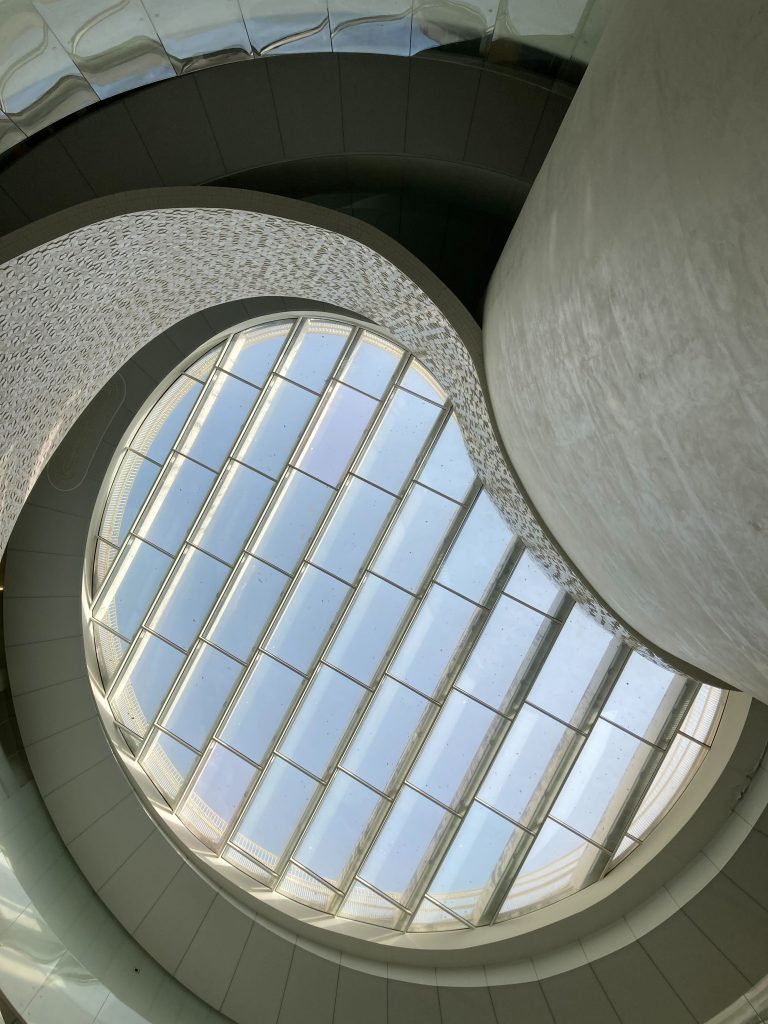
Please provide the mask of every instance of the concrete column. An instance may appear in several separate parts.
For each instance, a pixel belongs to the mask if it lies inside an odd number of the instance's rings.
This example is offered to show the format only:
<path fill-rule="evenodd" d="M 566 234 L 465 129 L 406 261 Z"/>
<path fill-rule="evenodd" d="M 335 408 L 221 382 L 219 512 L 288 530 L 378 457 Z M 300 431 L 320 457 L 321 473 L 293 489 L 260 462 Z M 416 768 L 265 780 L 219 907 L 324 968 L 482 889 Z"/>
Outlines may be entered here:
<path fill-rule="evenodd" d="M 728 682 L 768 701 L 768 59 L 768 4 L 763 0 L 623 0 L 618 6 L 493 275 L 485 310 L 485 352 L 492 403 L 503 440 L 533 503 L 569 556 L 610 607 L 653 644 Z"/>

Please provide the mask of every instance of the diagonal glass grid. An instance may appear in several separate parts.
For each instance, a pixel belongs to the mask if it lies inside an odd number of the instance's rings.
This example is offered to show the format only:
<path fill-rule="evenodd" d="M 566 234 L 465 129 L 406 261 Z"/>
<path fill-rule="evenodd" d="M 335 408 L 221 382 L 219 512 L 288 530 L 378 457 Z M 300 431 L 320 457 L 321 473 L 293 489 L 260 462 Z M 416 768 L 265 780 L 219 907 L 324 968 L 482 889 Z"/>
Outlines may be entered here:
<path fill-rule="evenodd" d="M 347 319 L 290 317 L 237 329 L 173 379 L 125 444 L 101 516 L 93 564 L 92 630 L 100 670 L 118 726 L 146 772 L 193 836 L 259 884 L 326 913 L 413 932 L 484 926 L 559 899 L 597 877 L 614 853 L 638 845 L 696 768 L 715 727 L 720 704 L 698 687 L 630 652 L 564 596 L 510 530 L 478 482 L 446 395 L 423 366 L 396 345 Z"/>

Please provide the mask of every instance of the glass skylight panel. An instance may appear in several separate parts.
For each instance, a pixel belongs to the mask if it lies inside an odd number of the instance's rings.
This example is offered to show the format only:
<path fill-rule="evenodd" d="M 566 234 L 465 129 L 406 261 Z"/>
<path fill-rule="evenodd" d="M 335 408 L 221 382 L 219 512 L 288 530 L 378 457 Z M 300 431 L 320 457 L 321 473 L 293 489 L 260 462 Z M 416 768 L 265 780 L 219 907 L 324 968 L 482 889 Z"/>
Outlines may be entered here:
<path fill-rule="evenodd" d="M 274 485 L 272 480 L 239 463 L 229 462 L 219 477 L 215 488 L 195 529 L 192 540 L 195 545 L 231 564 L 235 561 L 250 534 L 272 491 Z"/>
<path fill-rule="evenodd" d="M 358 475 L 394 493 L 400 493 L 426 441 L 440 414 L 439 408 L 407 392 L 396 388 L 356 468 Z"/>
<path fill-rule="evenodd" d="M 295 853 L 296 860 L 338 888 L 346 888 L 358 861 L 358 853 L 368 845 L 365 841 L 377 821 L 377 813 L 382 805 L 382 800 L 375 792 L 339 771 L 329 785 Z"/>
<path fill-rule="evenodd" d="M 288 576 L 249 555 L 245 555 L 235 570 L 204 634 L 207 639 L 243 662 L 248 661 L 261 635 L 268 624 L 277 605 L 290 582 Z"/>
<path fill-rule="evenodd" d="M 309 320 L 305 325 L 280 364 L 278 372 L 299 384 L 318 392 L 321 392 L 342 352 L 350 332 L 350 326 L 337 323 Z"/>
<path fill-rule="evenodd" d="M 630 651 L 568 599 L 514 535 L 479 483 L 452 408 L 425 368 L 396 344 L 347 319 L 291 316 L 232 329 L 167 386 L 115 457 L 111 487 L 95 515 L 85 576 L 96 664 L 126 759 L 134 756 L 181 824 L 210 849 L 206 859 L 243 873 L 243 883 L 367 925 L 417 932 L 479 927 L 546 905 L 583 886 L 640 843 L 686 786 L 712 739 L 723 704 L 720 691 L 694 684 Z"/>
<path fill-rule="evenodd" d="M 294 572 L 307 545 L 317 532 L 318 526 L 335 495 L 333 489 L 309 476 L 294 470 L 288 470 L 283 480 L 249 550 L 263 560 L 290 574 Z"/>
<path fill-rule="evenodd" d="M 283 469 L 308 421 L 318 400 L 317 396 L 289 381 L 273 378 L 261 394 L 254 416 L 237 448 L 236 459 L 276 479 Z"/>
<path fill-rule="evenodd" d="M 238 663 L 203 642 L 198 646 L 181 676 L 176 690 L 163 719 L 164 728 L 197 750 L 202 750 L 225 702 L 234 689 L 242 669 Z"/>
<path fill-rule="evenodd" d="M 353 476 L 347 480 L 341 492 L 337 503 L 309 556 L 312 563 L 349 582 L 353 583 L 368 557 L 383 525 L 396 501 L 391 495 Z"/>
<path fill-rule="evenodd" d="M 233 747 L 258 764 L 264 763 L 304 681 L 302 676 L 266 655 L 261 654 L 246 674 L 243 685 L 219 733 L 223 742 Z"/>
<path fill-rule="evenodd" d="M 530 827 L 543 800 L 556 784 L 558 774 L 567 768 L 566 756 L 576 737 L 574 732 L 552 718 L 524 704 L 520 710 L 497 755 L 478 793 L 478 798 L 525 827 Z"/>
<path fill-rule="evenodd" d="M 464 502 L 476 476 L 475 469 L 470 460 L 462 434 L 456 419 L 452 416 L 446 421 L 434 446 L 417 477 L 420 482 L 458 501 Z"/>
<path fill-rule="evenodd" d="M 229 572 L 227 566 L 203 552 L 193 548 L 186 548 L 170 576 L 157 605 L 153 611 L 148 624 L 153 631 L 185 650 L 191 647 L 203 624 Z"/>
<path fill-rule="evenodd" d="M 407 787 L 401 790 L 360 872 L 360 877 L 382 893 L 409 910 L 425 874 L 433 867 L 436 854 L 454 817 L 437 804 Z"/>
<path fill-rule="evenodd" d="M 412 602 L 408 593 L 373 575 L 367 575 L 358 589 L 344 617 L 328 652 L 325 660 L 366 685 L 372 684 L 384 657 L 392 643 Z"/>
<path fill-rule="evenodd" d="M 118 546 L 123 542 L 134 520 L 151 489 L 160 471 L 158 466 L 139 455 L 129 451 L 123 457 L 108 496 L 99 532 L 100 536 Z"/>
<path fill-rule="evenodd" d="M 322 406 L 296 461 L 297 467 L 333 487 L 337 486 L 346 471 L 377 408 L 377 401 L 342 384 L 333 384 L 326 401 Z"/>
<path fill-rule="evenodd" d="M 220 469 L 259 393 L 257 389 L 242 381 L 221 371 L 215 371 L 207 385 L 205 394 L 193 421 L 187 428 L 179 446 L 180 451 L 215 470 Z"/>
<path fill-rule="evenodd" d="M 117 561 L 108 580 L 93 609 L 93 616 L 129 641 L 133 638 L 146 612 L 171 565 L 171 559 L 165 554 L 135 538 L 130 538 Z"/>
<path fill-rule="evenodd" d="M 343 739 L 348 732 L 367 692 L 360 686 L 328 667 L 321 666 L 304 695 L 298 709 L 278 747 L 279 751 L 292 761 L 317 777 L 324 776 Z"/>
<path fill-rule="evenodd" d="M 497 920 L 503 920 L 554 902 L 584 887 L 587 882 L 594 879 L 607 859 L 607 854 L 578 835 L 549 819 L 544 824 L 528 854 L 503 903 Z"/>
<path fill-rule="evenodd" d="M 188 376 L 182 375 L 175 381 L 161 397 L 142 423 L 130 443 L 131 448 L 160 463 L 167 457 L 198 397 L 202 391 L 202 384 Z"/>
<path fill-rule="evenodd" d="M 151 738 L 141 758 L 142 767 L 157 787 L 172 804 L 177 798 L 198 759 L 198 755 L 178 741 L 158 730 Z"/>
<path fill-rule="evenodd" d="M 214 744 L 205 758 L 201 769 L 179 810 L 179 817 L 189 829 L 205 843 L 214 848 L 218 847 L 230 825 L 233 817 L 257 774 L 257 770 L 221 745 Z"/>
<path fill-rule="evenodd" d="M 376 398 L 381 398 L 389 385 L 403 353 L 395 346 L 366 332 L 356 343 L 339 377 L 344 382 Z"/>
<path fill-rule="evenodd" d="M 562 594 L 560 589 L 546 574 L 526 550 L 522 555 L 504 589 L 506 594 L 535 608 L 545 613 L 552 614 Z"/>
<path fill-rule="evenodd" d="M 459 688 L 505 713 L 516 694 L 540 642 L 550 628 L 549 621 L 533 610 L 502 595 L 489 618 L 456 684 Z"/>
<path fill-rule="evenodd" d="M 220 365 L 230 373 L 245 380 L 258 387 L 262 387 L 282 348 L 293 321 L 288 321 L 250 328 L 235 334 L 227 348 Z"/>
<path fill-rule="evenodd" d="M 452 668 L 463 654 L 468 635 L 478 614 L 477 606 L 436 584 L 431 587 L 412 622 L 389 670 L 391 674 L 430 697 L 434 697 L 441 689 Z"/>
<path fill-rule="evenodd" d="M 136 531 L 139 536 L 167 552 L 176 555 L 190 527 L 216 478 L 212 471 L 180 455 L 174 455 L 170 460 L 140 520 Z"/>
<path fill-rule="evenodd" d="M 306 566 L 301 572 L 266 642 L 265 649 L 301 672 L 309 671 L 351 588 L 312 566 Z"/>
<path fill-rule="evenodd" d="M 604 845 L 608 843 L 620 813 L 637 793 L 638 787 L 647 776 L 647 770 L 657 755 L 653 747 L 607 722 L 599 719 L 581 751 L 551 811 L 552 816 L 595 842 Z"/>
<path fill-rule="evenodd" d="M 373 563 L 373 570 L 415 594 L 419 591 L 427 571 L 444 543 L 450 527 L 460 509 L 452 502 L 425 488 L 415 484 L 403 502 Z"/>
<path fill-rule="evenodd" d="M 489 900 L 524 833 L 510 822 L 479 804 L 474 804 L 469 810 L 428 890 L 430 896 L 457 915 L 477 926 Z"/>
<path fill-rule="evenodd" d="M 492 503 L 486 492 L 481 491 L 461 529 L 454 544 L 437 577 L 439 581 L 449 588 L 479 603 L 483 603 L 492 584 L 501 570 L 512 549 L 515 539 L 514 535 Z"/>
<path fill-rule="evenodd" d="M 432 714 L 432 707 L 427 700 L 386 676 L 379 686 L 342 761 L 342 765 L 349 771 L 382 792 L 391 793 L 394 784 L 398 783 L 409 761 L 408 754 L 423 737 Z"/>
<path fill-rule="evenodd" d="M 651 742 L 658 742 L 668 723 L 673 711 L 679 704 L 686 686 L 686 680 L 669 670 L 656 665 L 634 651 L 630 656 L 601 714 L 604 718 Z"/>
<path fill-rule="evenodd" d="M 574 607 L 558 636 L 528 696 L 531 703 L 572 724 L 579 725 L 590 707 L 592 699 L 603 678 L 612 647 L 613 636 L 580 609 Z"/>
<path fill-rule="evenodd" d="M 465 799 L 466 793 L 477 779 L 481 765 L 485 762 L 503 723 L 500 716 L 460 693 L 454 692 L 448 696 L 407 780 L 416 787 L 447 806 L 458 809 Z"/>
<path fill-rule="evenodd" d="M 233 843 L 247 854 L 271 869 L 275 870 L 294 836 L 311 802 L 319 789 L 318 783 L 308 775 L 281 759 L 275 757 L 260 779 L 253 797 L 234 834 Z"/>
<path fill-rule="evenodd" d="M 137 735 L 144 737 L 170 690 L 184 659 L 184 654 L 150 633 L 142 632 L 136 642 L 110 698 L 110 702 L 117 717 Z"/>

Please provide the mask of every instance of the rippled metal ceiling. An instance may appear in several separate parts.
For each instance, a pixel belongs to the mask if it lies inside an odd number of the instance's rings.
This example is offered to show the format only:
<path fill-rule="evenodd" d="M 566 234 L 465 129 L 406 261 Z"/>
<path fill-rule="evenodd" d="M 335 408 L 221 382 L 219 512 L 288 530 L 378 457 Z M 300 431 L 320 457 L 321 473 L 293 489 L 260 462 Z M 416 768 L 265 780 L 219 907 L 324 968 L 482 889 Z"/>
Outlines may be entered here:
<path fill-rule="evenodd" d="M 121 92 L 213 64 L 277 53 L 316 52 L 372 52 L 408 56 L 434 49 L 497 63 L 516 63 L 523 47 L 583 64 L 589 60 L 602 31 L 612 0 L 409 0 L 187 0 L 0 0 L 0 151 L 73 112 Z"/>

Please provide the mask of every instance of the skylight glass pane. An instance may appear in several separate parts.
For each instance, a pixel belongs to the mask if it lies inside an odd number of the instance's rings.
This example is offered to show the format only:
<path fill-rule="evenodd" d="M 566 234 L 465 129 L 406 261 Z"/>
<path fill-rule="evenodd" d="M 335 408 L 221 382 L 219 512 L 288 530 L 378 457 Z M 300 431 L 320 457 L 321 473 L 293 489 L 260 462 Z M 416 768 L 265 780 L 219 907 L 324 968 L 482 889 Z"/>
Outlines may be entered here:
<path fill-rule="evenodd" d="M 202 391 L 202 384 L 188 376 L 181 375 L 168 389 L 148 414 L 131 441 L 131 448 L 158 462 L 163 462 L 173 446 L 195 402 Z"/>
<path fill-rule="evenodd" d="M 605 853 L 572 832 L 552 821 L 546 821 L 528 854 L 502 906 L 497 919 L 502 920 L 548 905 L 580 889 L 598 875 L 607 858 Z"/>
<path fill-rule="evenodd" d="M 582 610 L 574 607 L 556 640 L 528 696 L 531 703 L 572 724 L 579 725 L 589 709 L 593 697 L 608 666 L 613 637 Z"/>
<path fill-rule="evenodd" d="M 549 629 L 549 620 L 523 605 L 502 595 L 487 622 L 456 684 L 461 689 L 503 712 L 507 711 L 543 638 Z"/>
<path fill-rule="evenodd" d="M 99 532 L 102 537 L 118 546 L 122 543 L 159 473 L 159 467 L 153 463 L 132 452 L 127 452 L 123 458 L 110 488 Z"/>
<path fill-rule="evenodd" d="M 552 817 L 598 843 L 605 844 L 609 841 L 616 820 L 626 805 L 636 798 L 638 786 L 647 778 L 647 772 L 656 756 L 654 749 L 638 739 L 600 719 L 594 727 L 579 755 L 551 812 Z"/>
<path fill-rule="evenodd" d="M 300 472 L 290 470 L 285 476 L 254 541 L 248 548 L 252 553 L 290 574 L 294 571 L 308 543 L 314 536 L 320 522 L 335 494 L 333 489 Z"/>
<path fill-rule="evenodd" d="M 558 776 L 567 766 L 565 756 L 576 735 L 573 731 L 546 715 L 524 704 L 520 710 L 495 759 L 478 794 L 479 798 L 512 819 L 530 828 L 537 815 L 537 810 L 554 785 Z"/>
<path fill-rule="evenodd" d="M 252 327 L 238 333 L 233 337 L 221 362 L 222 368 L 237 376 L 242 378 L 259 387 L 263 385 L 279 354 L 292 323 L 292 321 Z"/>
<path fill-rule="evenodd" d="M 312 875 L 293 864 L 288 864 L 276 891 L 292 898 L 308 906 L 324 911 L 329 911 L 337 898 L 335 891 L 321 882 Z"/>
<path fill-rule="evenodd" d="M 257 770 L 225 748 L 214 744 L 205 759 L 202 767 L 179 811 L 179 816 L 186 826 L 205 843 L 213 848 L 218 848 L 241 802 L 256 776 Z"/>
<path fill-rule="evenodd" d="M 661 737 L 675 707 L 682 697 L 686 684 L 685 679 L 668 670 L 654 664 L 637 653 L 632 653 L 629 658 L 602 712 L 604 718 L 651 742 L 657 742 Z"/>
<path fill-rule="evenodd" d="M 403 502 L 388 532 L 384 543 L 373 564 L 374 571 L 414 593 L 419 591 L 425 575 L 445 541 L 449 529 L 460 509 L 452 502 L 416 484 Z"/>
<path fill-rule="evenodd" d="M 431 715 L 431 705 L 422 697 L 391 679 L 385 677 L 375 694 L 342 761 L 345 768 L 382 792 L 390 793 L 393 785 L 399 783 L 409 761 L 408 754 L 422 738 Z"/>
<path fill-rule="evenodd" d="M 242 669 L 238 663 L 206 644 L 200 644 L 180 678 L 177 690 L 164 716 L 163 724 L 165 728 L 197 750 L 202 750 L 225 702 L 234 689 Z"/>
<path fill-rule="evenodd" d="M 252 857 L 274 870 L 288 847 L 310 803 L 319 788 L 317 783 L 307 775 L 281 759 L 275 758 L 261 778 L 245 814 L 237 827 L 233 840 L 234 844 Z"/>
<path fill-rule="evenodd" d="M 367 575 L 356 593 L 326 656 L 325 660 L 366 685 L 373 683 L 383 658 L 392 644 L 412 601 L 411 596 L 376 576 Z"/>
<path fill-rule="evenodd" d="M 298 575 L 296 585 L 291 594 L 266 642 L 265 649 L 303 673 L 309 670 L 336 619 L 349 591 L 349 587 L 312 566 L 306 566 Z"/>
<path fill-rule="evenodd" d="M 405 388 L 427 399 L 441 404 L 445 402 L 446 395 L 432 376 L 423 366 L 416 361 L 412 361 L 400 383 Z"/>
<path fill-rule="evenodd" d="M 447 931 L 460 930 L 468 927 L 466 923 L 455 917 L 425 897 L 414 915 L 408 930 L 409 932 Z"/>
<path fill-rule="evenodd" d="M 316 776 L 323 777 L 326 773 L 329 765 L 350 727 L 366 693 L 362 687 L 324 665 L 318 671 L 304 695 L 297 711 L 279 745 L 279 750 L 289 759 Z"/>
<path fill-rule="evenodd" d="M 383 416 L 379 421 L 356 469 L 358 475 L 375 483 L 394 493 L 400 493 L 440 413 L 437 407 L 397 388 L 389 401 Z"/>
<path fill-rule="evenodd" d="M 244 684 L 230 713 L 220 731 L 221 739 L 257 763 L 263 764 L 280 727 L 284 722 L 303 681 L 302 676 L 266 655 L 259 655 L 253 666 L 246 674 Z"/>
<path fill-rule="evenodd" d="M 520 829 L 485 807 L 475 804 L 470 809 L 451 845 L 428 891 L 432 897 L 456 914 L 477 926 L 500 877 L 525 834 Z"/>
<path fill-rule="evenodd" d="M 273 478 L 277 478 L 287 462 L 317 402 L 317 396 L 288 381 L 273 379 L 263 391 L 254 417 L 237 449 L 237 459 Z"/>
<path fill-rule="evenodd" d="M 386 390 L 399 363 L 402 353 L 397 347 L 373 335 L 365 333 L 357 342 L 340 375 L 340 379 L 348 384 L 377 398 L 381 398 Z"/>
<path fill-rule="evenodd" d="M 345 888 L 353 874 L 360 855 L 367 845 L 383 801 L 376 793 L 342 773 L 337 773 L 329 785 L 295 854 L 296 860 L 338 888 Z"/>
<path fill-rule="evenodd" d="M 723 691 L 718 688 L 702 684 L 699 688 L 695 698 L 680 728 L 682 732 L 703 743 L 711 743 L 719 720 L 723 704 Z"/>
<path fill-rule="evenodd" d="M 215 480 L 215 473 L 182 456 L 177 455 L 172 457 L 163 473 L 161 480 L 139 522 L 135 532 L 144 539 L 172 554 L 177 553 Z"/>
<path fill-rule="evenodd" d="M 458 501 L 464 501 L 475 479 L 476 473 L 468 454 L 456 417 L 452 414 L 446 422 L 434 447 L 418 475 L 418 481 Z"/>
<path fill-rule="evenodd" d="M 396 500 L 381 490 L 355 477 L 347 480 L 341 492 L 339 500 L 309 556 L 313 563 L 352 583 L 368 558 L 380 530 Z"/>
<path fill-rule="evenodd" d="M 207 385 L 206 394 L 182 440 L 178 450 L 215 470 L 220 469 L 244 423 L 259 393 L 254 387 L 221 371 L 216 371 Z"/>
<path fill-rule="evenodd" d="M 434 863 L 435 853 L 454 817 L 432 801 L 408 788 L 404 788 L 399 794 L 360 872 L 360 876 L 385 895 L 409 909 L 425 874 Z"/>
<path fill-rule="evenodd" d="M 95 594 L 100 588 L 110 571 L 118 553 L 118 549 L 105 541 L 97 540 L 95 549 L 92 582 L 92 593 Z"/>
<path fill-rule="evenodd" d="M 198 550 L 189 547 L 184 552 L 169 578 L 158 604 L 154 610 L 149 621 L 150 628 L 186 651 L 191 647 L 229 572 L 227 566 Z"/>
<path fill-rule="evenodd" d="M 164 796 L 171 802 L 175 801 L 198 760 L 198 756 L 188 748 L 160 731 L 156 731 L 141 759 L 144 770 Z"/>
<path fill-rule="evenodd" d="M 137 735 L 144 736 L 170 690 L 184 659 L 183 654 L 160 639 L 144 632 L 140 635 L 122 672 L 119 681 L 110 697 L 110 702 L 117 717 Z"/>
<path fill-rule="evenodd" d="M 129 640 L 133 638 L 171 564 L 171 559 L 166 555 L 132 537 L 127 543 L 116 563 L 112 573 L 94 607 L 93 615 L 111 629 Z"/>
<path fill-rule="evenodd" d="M 310 319 L 304 326 L 281 363 L 279 373 L 304 386 L 318 392 L 322 390 L 340 356 L 350 332 L 349 326 Z"/>
<path fill-rule="evenodd" d="M 677 735 L 671 744 L 628 829 L 629 834 L 641 840 L 646 836 L 682 793 L 706 752 L 706 748 L 686 736 Z"/>
<path fill-rule="evenodd" d="M 449 696 L 410 773 L 409 782 L 447 806 L 460 808 L 477 775 L 480 765 L 486 761 L 503 722 L 499 716 L 462 694 L 454 692 Z"/>
<path fill-rule="evenodd" d="M 272 491 L 273 481 L 241 464 L 230 462 L 223 471 L 192 538 L 192 543 L 231 564 L 235 561 L 243 545 L 249 536 Z"/>
<path fill-rule="evenodd" d="M 355 882 L 350 888 L 349 892 L 339 911 L 339 915 L 383 927 L 392 929 L 397 927 L 403 916 L 402 910 L 368 887 L 359 882 Z"/>
<path fill-rule="evenodd" d="M 190 376 L 204 383 L 210 376 L 216 364 L 218 358 L 224 346 L 220 345 L 205 354 L 194 362 L 187 368 L 186 373 Z"/>
<path fill-rule="evenodd" d="M 205 636 L 214 644 L 244 662 L 248 661 L 290 581 L 286 575 L 250 556 L 245 556 L 236 569 L 210 623 L 205 631 Z"/>
<path fill-rule="evenodd" d="M 92 626 L 94 642 L 101 679 L 105 690 L 111 684 L 121 664 L 128 647 L 128 642 L 93 621 Z"/>
<path fill-rule="evenodd" d="M 562 591 L 546 574 L 526 550 L 519 560 L 505 588 L 505 593 L 543 612 L 551 614 L 562 595 Z"/>
<path fill-rule="evenodd" d="M 483 603 L 491 586 L 511 551 L 516 537 L 499 514 L 486 492 L 481 491 L 461 529 L 452 549 L 438 574 L 438 580 L 451 589 L 479 603 Z"/>
<path fill-rule="evenodd" d="M 341 384 L 333 384 L 296 461 L 298 467 L 335 488 L 346 471 L 377 408 L 375 400 Z"/>

